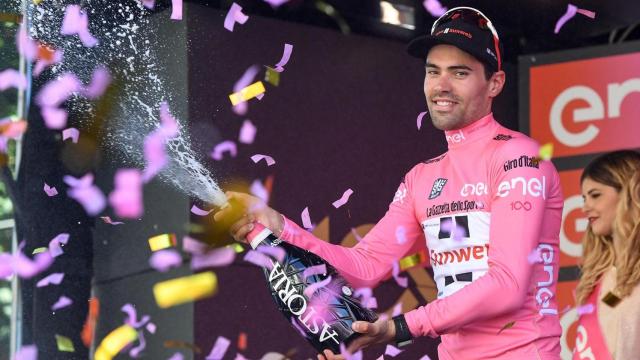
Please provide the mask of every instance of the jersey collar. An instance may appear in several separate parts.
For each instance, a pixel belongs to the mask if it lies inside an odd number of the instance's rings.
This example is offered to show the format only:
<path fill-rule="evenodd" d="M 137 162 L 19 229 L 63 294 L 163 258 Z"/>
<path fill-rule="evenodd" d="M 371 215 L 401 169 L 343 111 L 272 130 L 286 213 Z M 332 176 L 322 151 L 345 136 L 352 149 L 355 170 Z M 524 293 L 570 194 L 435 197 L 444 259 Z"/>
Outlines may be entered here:
<path fill-rule="evenodd" d="M 475 121 L 462 129 L 445 131 L 445 136 L 449 149 L 456 148 L 472 142 L 480 138 L 484 138 L 488 136 L 493 132 L 494 125 L 497 121 L 493 118 L 493 114 L 489 112 L 489 114 Z"/>

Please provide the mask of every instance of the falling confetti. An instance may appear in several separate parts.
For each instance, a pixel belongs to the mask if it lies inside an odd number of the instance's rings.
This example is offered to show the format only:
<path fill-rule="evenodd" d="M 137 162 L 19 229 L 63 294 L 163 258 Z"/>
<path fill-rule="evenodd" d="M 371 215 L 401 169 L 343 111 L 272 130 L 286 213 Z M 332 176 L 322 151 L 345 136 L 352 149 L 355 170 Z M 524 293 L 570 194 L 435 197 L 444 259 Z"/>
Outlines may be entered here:
<path fill-rule="evenodd" d="M 220 143 L 215 146 L 213 152 L 212 150 L 211 156 L 213 159 L 218 161 L 222 160 L 225 152 L 229 153 L 231 157 L 235 157 L 237 154 L 237 148 L 235 142 L 227 140 Z"/>
<path fill-rule="evenodd" d="M 182 263 L 182 258 L 178 251 L 171 249 L 163 249 L 165 250 L 160 250 L 153 253 L 150 258 L 149 261 L 150 266 L 160 272 L 165 272 L 172 268 L 179 267 Z"/>
<path fill-rule="evenodd" d="M 69 139 L 71 139 L 73 143 L 77 143 L 79 138 L 79 130 L 76 128 L 71 127 L 73 128 L 67 128 L 62 131 L 63 141 Z"/>
<path fill-rule="evenodd" d="M 445 14 L 447 10 L 447 8 L 442 6 L 440 2 L 437 0 L 424 0 L 423 3 L 423 7 L 434 17 L 438 18 Z"/>
<path fill-rule="evenodd" d="M 244 88 L 239 91 L 228 96 L 233 106 L 235 106 L 243 102 L 245 102 L 259 95 L 259 94 L 263 94 L 266 90 L 263 83 L 260 81 L 258 81 Z"/>
<path fill-rule="evenodd" d="M 589 10 L 581 9 L 572 4 L 568 4 L 566 13 L 558 20 L 555 26 L 554 33 L 558 34 L 560 30 L 565 24 L 567 22 L 571 19 L 578 13 L 586 16 L 592 19 L 595 18 L 595 12 Z"/>
<path fill-rule="evenodd" d="M 88 30 L 89 22 L 88 15 L 83 11 L 79 5 L 68 5 L 66 9 L 60 32 L 63 35 L 78 35 L 81 41 L 85 47 L 93 47 L 98 44 L 98 40 Z"/>
<path fill-rule="evenodd" d="M 230 344 L 230 340 L 220 335 L 216 340 L 210 353 L 206 356 L 205 360 L 222 360 Z"/>
<path fill-rule="evenodd" d="M 170 18 L 173 20 L 182 20 L 183 14 L 183 0 L 172 0 L 172 13 Z"/>
<path fill-rule="evenodd" d="M 73 304 L 73 301 L 69 298 L 63 295 L 52 305 L 51 310 L 54 311 L 67 307 Z"/>
<path fill-rule="evenodd" d="M 551 159 L 553 154 L 553 150 L 554 148 L 553 143 L 546 143 L 540 147 L 539 153 L 539 157 L 543 160 L 547 161 Z"/>
<path fill-rule="evenodd" d="M 57 345 L 58 350 L 64 352 L 75 352 L 75 349 L 72 340 L 67 337 L 61 335 L 55 334 L 55 337 Z"/>
<path fill-rule="evenodd" d="M 353 190 L 349 188 L 345 191 L 340 199 L 333 202 L 332 204 L 335 208 L 339 208 L 340 207 L 348 202 L 349 198 L 353 193 Z"/>
<path fill-rule="evenodd" d="M 252 156 L 251 157 L 251 158 L 254 163 L 258 163 L 259 161 L 263 159 L 266 161 L 268 167 L 275 164 L 275 160 L 270 156 L 261 154 L 256 154 Z"/>
<path fill-rule="evenodd" d="M 425 111 L 420 113 L 417 118 L 417 129 L 420 130 L 421 128 L 423 119 L 426 114 L 428 114 L 429 113 Z"/>
<path fill-rule="evenodd" d="M 233 33 L 234 29 L 235 23 L 244 24 L 246 23 L 249 17 L 242 13 L 242 7 L 234 2 L 230 8 L 225 18 L 224 23 L 224 28 Z"/>
<path fill-rule="evenodd" d="M 62 281 L 64 277 L 64 273 L 52 273 L 44 278 L 37 282 L 36 287 L 44 287 L 50 285 L 59 285 Z"/>
<path fill-rule="evenodd" d="M 293 49 L 293 45 L 289 44 L 285 44 L 284 47 L 284 51 L 280 61 L 275 65 L 275 71 L 279 72 L 280 73 L 284 71 L 284 67 L 288 62 L 290 58 Z"/>
<path fill-rule="evenodd" d="M 239 138 L 239 142 L 246 144 L 252 144 L 254 141 L 256 134 L 257 131 L 255 125 L 248 119 L 244 121 L 240 131 Z"/>
<path fill-rule="evenodd" d="M 499 335 L 501 332 L 514 326 L 516 322 L 515 321 L 511 321 L 503 326 L 498 332 Z"/>
<path fill-rule="evenodd" d="M 58 194 L 58 192 L 56 188 L 55 187 L 51 187 L 46 183 L 44 183 L 44 192 L 48 195 L 46 196 L 52 197 Z"/>
<path fill-rule="evenodd" d="M 308 207 L 304 207 L 306 208 L 302 211 L 301 217 L 303 225 L 304 228 L 308 229 L 312 229 L 313 227 L 313 225 L 310 219 L 309 211 Z"/>
<path fill-rule="evenodd" d="M 132 327 L 128 325 L 123 325 L 111 332 L 102 340 L 95 353 L 94 358 L 96 360 L 110 360 L 120 352 L 124 348 L 136 340 L 138 336 L 137 331 Z"/>
<path fill-rule="evenodd" d="M 156 302 L 160 308 L 166 308 L 188 302 L 194 301 L 214 295 L 217 290 L 217 276 L 212 272 L 205 272 L 197 274 L 161 282 L 154 285 L 153 290 Z"/>
<path fill-rule="evenodd" d="M 176 238 L 175 234 L 163 234 L 155 236 L 148 239 L 149 244 L 152 251 L 156 251 L 167 248 L 176 246 Z"/>
<path fill-rule="evenodd" d="M 142 176 L 142 172 L 138 169 L 118 169 L 115 175 L 114 180 L 115 187 L 109 196 L 109 202 L 113 208 L 117 216 L 123 218 L 135 219 L 143 215 L 144 209 L 142 196 L 142 187 L 143 183 Z"/>

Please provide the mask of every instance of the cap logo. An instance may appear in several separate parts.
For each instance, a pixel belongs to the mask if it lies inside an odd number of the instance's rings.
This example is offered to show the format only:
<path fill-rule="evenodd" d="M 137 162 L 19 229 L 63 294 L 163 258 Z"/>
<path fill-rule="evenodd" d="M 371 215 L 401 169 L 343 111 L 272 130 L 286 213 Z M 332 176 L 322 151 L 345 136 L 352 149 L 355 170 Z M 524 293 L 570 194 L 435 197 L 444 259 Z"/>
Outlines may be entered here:
<path fill-rule="evenodd" d="M 442 34 L 454 33 L 455 34 L 462 35 L 468 38 L 468 39 L 472 39 L 473 37 L 473 35 L 471 33 L 461 30 L 453 28 L 446 28 L 443 30 L 439 31 L 434 35 L 437 36 L 438 36 Z"/>

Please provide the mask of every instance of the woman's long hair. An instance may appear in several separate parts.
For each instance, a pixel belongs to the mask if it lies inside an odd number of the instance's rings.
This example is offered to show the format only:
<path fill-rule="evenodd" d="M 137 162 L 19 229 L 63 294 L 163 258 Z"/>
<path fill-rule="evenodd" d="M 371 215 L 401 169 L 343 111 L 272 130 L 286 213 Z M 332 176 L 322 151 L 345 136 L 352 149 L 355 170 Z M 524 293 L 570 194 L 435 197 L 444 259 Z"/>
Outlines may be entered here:
<path fill-rule="evenodd" d="M 580 180 L 581 185 L 588 178 L 596 182 L 615 188 L 619 196 L 613 230 L 623 243 L 620 254 L 614 254 L 612 236 L 598 236 L 594 234 L 589 226 L 582 240 L 583 252 L 581 267 L 581 277 L 576 289 L 576 299 L 578 304 L 584 304 L 604 272 L 616 261 L 617 269 L 616 286 L 613 292 L 620 297 L 626 297 L 640 281 L 640 153 L 628 150 L 621 150 L 599 156 L 586 166 Z"/>

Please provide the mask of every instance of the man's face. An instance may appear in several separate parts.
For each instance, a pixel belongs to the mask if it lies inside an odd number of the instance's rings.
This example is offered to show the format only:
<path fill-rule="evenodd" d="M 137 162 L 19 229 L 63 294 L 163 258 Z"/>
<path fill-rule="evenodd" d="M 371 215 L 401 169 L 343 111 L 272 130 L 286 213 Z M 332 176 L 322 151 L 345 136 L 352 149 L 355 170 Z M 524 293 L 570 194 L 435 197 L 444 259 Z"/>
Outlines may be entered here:
<path fill-rule="evenodd" d="M 471 55 L 451 45 L 437 45 L 430 50 L 427 57 L 424 85 L 424 91 L 430 116 L 435 127 L 441 130 L 454 130 L 462 128 L 490 113 L 492 100 L 500 91 L 504 82 L 504 72 L 500 71 L 494 74 L 490 80 L 486 80 L 483 64 Z"/>

